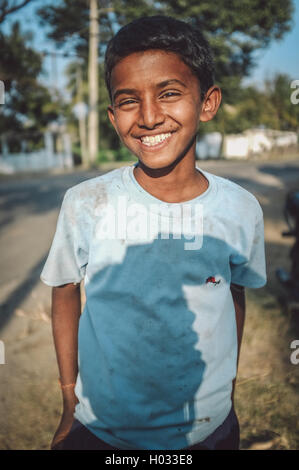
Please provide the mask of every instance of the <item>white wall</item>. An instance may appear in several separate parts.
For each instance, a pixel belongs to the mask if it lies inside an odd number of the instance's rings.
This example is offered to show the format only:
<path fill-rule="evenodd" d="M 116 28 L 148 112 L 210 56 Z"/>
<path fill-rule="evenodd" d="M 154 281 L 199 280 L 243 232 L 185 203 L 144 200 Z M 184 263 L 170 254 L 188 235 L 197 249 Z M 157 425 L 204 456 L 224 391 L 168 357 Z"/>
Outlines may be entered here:
<path fill-rule="evenodd" d="M 286 148 L 290 146 L 298 145 L 298 137 L 295 132 L 279 131 L 268 129 L 250 129 L 238 134 L 229 134 L 224 137 L 221 154 L 225 158 L 233 158 L 246 159 L 251 156 L 260 154 L 276 148 Z M 218 158 L 220 154 L 221 144 L 222 137 L 220 133 L 211 133 L 203 136 L 203 138 L 197 142 L 196 149 L 197 155 L 199 159 L 212 158 Z"/>
<path fill-rule="evenodd" d="M 2 143 L 2 155 L 0 155 L 0 173 L 9 174 L 17 172 L 24 172 L 41 171 L 56 168 L 69 168 L 73 167 L 73 159 L 71 151 L 71 144 L 69 134 L 63 134 L 63 141 L 64 147 L 63 152 L 58 153 L 54 153 L 53 138 L 52 133 L 48 132 L 44 135 L 45 148 L 35 152 L 27 153 L 23 152 L 15 154 L 10 154 L 6 145 Z"/>

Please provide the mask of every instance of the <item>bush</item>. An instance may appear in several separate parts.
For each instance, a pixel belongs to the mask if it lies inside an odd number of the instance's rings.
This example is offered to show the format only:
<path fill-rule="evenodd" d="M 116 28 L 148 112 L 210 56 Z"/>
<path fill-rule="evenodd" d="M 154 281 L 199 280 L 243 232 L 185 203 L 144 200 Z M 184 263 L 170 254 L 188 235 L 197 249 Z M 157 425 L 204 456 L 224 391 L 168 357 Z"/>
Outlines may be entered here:
<path fill-rule="evenodd" d="M 115 161 L 115 151 L 107 149 L 102 149 L 104 150 L 99 150 L 97 160 L 98 163 L 101 163 Z"/>
<path fill-rule="evenodd" d="M 131 161 L 136 160 L 136 158 L 126 147 L 122 147 L 116 151 L 116 161 Z"/>
<path fill-rule="evenodd" d="M 106 149 L 102 149 L 98 152 L 98 156 L 97 161 L 99 163 L 111 162 L 116 161 L 132 161 L 136 160 L 136 158 L 126 147 L 122 147 L 119 149 L 114 150 Z"/>
<path fill-rule="evenodd" d="M 72 147 L 72 151 L 73 159 L 75 166 L 83 164 L 82 163 L 82 159 L 81 150 L 79 145 L 74 144 Z"/>

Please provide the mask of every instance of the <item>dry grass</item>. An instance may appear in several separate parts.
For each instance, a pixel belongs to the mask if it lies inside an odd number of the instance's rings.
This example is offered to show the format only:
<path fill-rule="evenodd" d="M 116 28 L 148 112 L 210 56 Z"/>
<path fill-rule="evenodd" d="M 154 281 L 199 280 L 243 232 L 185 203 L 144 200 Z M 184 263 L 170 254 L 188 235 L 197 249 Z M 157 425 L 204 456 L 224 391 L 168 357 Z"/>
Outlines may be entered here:
<path fill-rule="evenodd" d="M 298 336 L 298 319 L 286 316 L 276 299 L 267 293 L 266 289 L 262 289 L 263 292 L 249 291 L 247 295 L 247 316 L 242 347 L 236 393 L 236 407 L 241 429 L 241 449 L 299 449 L 298 413 L 299 405 L 298 395 L 299 387 L 299 365 L 293 365 L 290 360 L 290 342 Z"/>

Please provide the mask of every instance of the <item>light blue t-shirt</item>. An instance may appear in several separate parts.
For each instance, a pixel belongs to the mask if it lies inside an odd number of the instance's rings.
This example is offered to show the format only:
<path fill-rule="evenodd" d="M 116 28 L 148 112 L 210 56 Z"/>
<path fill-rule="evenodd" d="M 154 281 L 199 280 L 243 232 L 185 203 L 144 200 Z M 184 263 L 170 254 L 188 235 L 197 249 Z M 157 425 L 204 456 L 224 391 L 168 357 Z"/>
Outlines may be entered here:
<path fill-rule="evenodd" d="M 263 287 L 266 282 L 263 219 L 261 207 L 253 195 L 235 183 L 201 170 L 210 183 L 208 189 L 197 198 L 183 203 L 169 204 L 161 201 L 144 190 L 135 179 L 132 166 L 127 166 L 78 184 L 66 192 L 59 216 L 55 236 L 40 279 L 52 287 L 84 280 L 86 297 L 85 308 L 80 318 L 78 355 L 79 371 L 75 391 L 79 400 L 74 416 L 99 438 L 120 449 L 182 449 L 204 440 L 210 434 L 226 419 L 231 407 L 232 382 L 236 375 L 237 349 L 237 336 L 234 306 L 230 288 L 231 283 L 254 288 Z"/>

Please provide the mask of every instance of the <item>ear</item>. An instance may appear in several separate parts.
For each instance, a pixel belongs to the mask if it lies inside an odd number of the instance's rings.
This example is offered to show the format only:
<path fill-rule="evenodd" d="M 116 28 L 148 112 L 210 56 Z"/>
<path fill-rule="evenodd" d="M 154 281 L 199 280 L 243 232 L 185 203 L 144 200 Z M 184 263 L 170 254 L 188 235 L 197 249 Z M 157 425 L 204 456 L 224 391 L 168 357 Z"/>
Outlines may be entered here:
<path fill-rule="evenodd" d="M 117 129 L 115 119 L 114 111 L 112 106 L 110 105 L 107 107 L 107 111 L 109 119 L 111 123 L 116 131 L 117 133 Z"/>
<path fill-rule="evenodd" d="M 202 107 L 200 115 L 200 121 L 202 122 L 206 122 L 211 120 L 216 114 L 220 105 L 222 97 L 221 91 L 219 87 L 215 85 L 211 87 L 210 87 L 206 94 L 202 104 Z"/>

